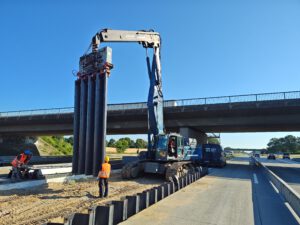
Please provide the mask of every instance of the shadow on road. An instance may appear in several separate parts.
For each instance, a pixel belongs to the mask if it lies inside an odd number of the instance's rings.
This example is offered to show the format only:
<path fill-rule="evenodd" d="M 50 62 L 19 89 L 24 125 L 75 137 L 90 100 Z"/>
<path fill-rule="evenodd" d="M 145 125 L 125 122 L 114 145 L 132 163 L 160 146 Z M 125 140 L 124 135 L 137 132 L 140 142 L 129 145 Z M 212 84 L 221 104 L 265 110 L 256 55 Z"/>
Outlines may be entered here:
<path fill-rule="evenodd" d="M 269 169 L 286 182 L 289 183 L 296 184 L 300 184 L 300 168 L 283 167 L 273 166 L 268 166 Z"/>
<path fill-rule="evenodd" d="M 247 182 L 247 181 L 251 183 L 251 190 L 253 210 L 253 219 L 255 225 L 270 225 L 268 224 L 277 225 L 287 224 L 291 225 L 298 224 L 297 222 L 288 209 L 285 205 L 282 199 L 275 191 L 269 181 L 262 172 L 262 170 L 253 164 L 249 163 L 249 158 L 231 160 L 226 167 L 219 169 L 213 168 L 211 173 L 207 176 L 230 180 L 234 180 L 238 179 Z M 293 172 L 300 174 L 300 170 L 298 169 Z M 274 168 L 281 172 L 282 167 L 278 168 Z"/>

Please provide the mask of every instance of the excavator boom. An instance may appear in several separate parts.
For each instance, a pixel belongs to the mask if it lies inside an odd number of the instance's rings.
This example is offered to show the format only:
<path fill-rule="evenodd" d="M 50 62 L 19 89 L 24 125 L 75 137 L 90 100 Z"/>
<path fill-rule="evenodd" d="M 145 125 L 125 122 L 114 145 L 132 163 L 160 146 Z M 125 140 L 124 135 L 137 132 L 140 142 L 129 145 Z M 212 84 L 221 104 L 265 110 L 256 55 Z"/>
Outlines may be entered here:
<path fill-rule="evenodd" d="M 159 33 L 152 31 L 154 30 L 146 31 L 135 31 L 119 30 L 103 29 L 95 35 L 92 39 L 92 52 L 97 52 L 99 45 L 103 42 L 135 42 L 141 44 L 145 48 L 153 48 L 153 53 L 152 64 L 149 57 L 147 55 L 146 62 L 147 62 L 148 74 L 150 82 L 150 86 L 148 96 L 148 100 L 147 104 L 148 108 L 148 159 L 155 159 L 155 153 L 158 139 L 158 135 L 164 135 L 163 108 L 163 100 L 162 87 L 161 70 L 160 55 L 161 39 Z"/>
<path fill-rule="evenodd" d="M 119 30 L 103 29 L 94 36 L 92 40 L 93 51 L 98 49 L 97 48 L 101 42 L 136 42 L 140 43 L 146 48 L 155 48 L 160 47 L 160 37 L 159 33 L 152 31 L 133 31 Z"/>

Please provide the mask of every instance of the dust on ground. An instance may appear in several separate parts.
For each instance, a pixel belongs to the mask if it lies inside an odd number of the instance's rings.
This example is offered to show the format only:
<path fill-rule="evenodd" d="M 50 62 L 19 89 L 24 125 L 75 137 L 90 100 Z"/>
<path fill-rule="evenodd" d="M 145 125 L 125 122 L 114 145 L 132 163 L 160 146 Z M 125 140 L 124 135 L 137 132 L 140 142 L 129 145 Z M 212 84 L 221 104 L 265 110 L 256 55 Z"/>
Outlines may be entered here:
<path fill-rule="evenodd" d="M 29 190 L 25 189 L 21 190 L 3 191 L 0 192 L 0 225 L 15 224 L 22 224 L 26 225 L 35 224 L 42 224 L 50 221 L 53 222 L 63 222 L 65 217 L 69 216 L 75 212 L 86 212 L 92 206 L 104 204 L 112 200 L 119 200 L 121 196 L 132 195 L 147 189 L 157 186 L 163 182 L 163 178 L 153 177 L 140 178 L 133 180 L 122 180 L 119 174 L 115 174 L 110 178 L 109 197 L 103 199 L 97 198 L 98 194 L 98 182 L 94 179 L 76 182 L 72 181 L 65 183 L 50 183 L 46 185 L 33 188 Z"/>

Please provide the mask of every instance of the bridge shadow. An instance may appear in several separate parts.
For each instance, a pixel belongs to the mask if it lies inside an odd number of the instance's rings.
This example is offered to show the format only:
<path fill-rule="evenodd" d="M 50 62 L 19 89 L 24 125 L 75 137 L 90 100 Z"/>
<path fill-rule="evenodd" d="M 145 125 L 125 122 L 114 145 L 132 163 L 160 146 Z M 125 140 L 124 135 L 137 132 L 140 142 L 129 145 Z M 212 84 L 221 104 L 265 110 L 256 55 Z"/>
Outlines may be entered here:
<path fill-rule="evenodd" d="M 232 160 L 226 167 L 218 169 L 216 168 L 212 169 L 212 172 L 207 176 L 211 177 L 215 177 L 219 179 L 234 180 L 238 179 L 242 181 L 249 182 L 251 186 L 251 194 L 253 217 L 253 223 L 256 225 L 273 224 L 271 225 L 292 224 L 298 224 L 288 209 L 285 205 L 282 199 L 275 191 L 269 181 L 262 172 L 262 169 L 257 167 L 251 163 L 247 163 L 246 160 L 238 161 L 240 160 Z M 300 169 L 296 168 L 295 173 L 300 174 Z M 280 171 L 281 167 L 274 167 Z"/>
<path fill-rule="evenodd" d="M 234 179 L 247 180 L 251 180 L 251 174 L 249 173 L 249 169 L 253 168 L 246 162 L 230 162 L 232 163 L 226 163 L 228 164 L 224 167 L 222 168 L 210 168 L 209 170 L 211 171 L 208 176 L 213 177 L 228 179 Z"/>

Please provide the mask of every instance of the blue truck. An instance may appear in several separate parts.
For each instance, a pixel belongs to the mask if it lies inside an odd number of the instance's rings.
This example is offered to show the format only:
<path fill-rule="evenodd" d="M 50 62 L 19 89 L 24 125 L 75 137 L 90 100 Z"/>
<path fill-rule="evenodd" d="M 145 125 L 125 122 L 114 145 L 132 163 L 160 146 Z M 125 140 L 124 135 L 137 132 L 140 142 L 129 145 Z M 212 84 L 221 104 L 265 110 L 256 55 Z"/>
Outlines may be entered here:
<path fill-rule="evenodd" d="M 194 152 L 194 154 L 192 158 L 192 160 L 202 165 L 204 165 L 216 167 L 224 167 L 226 164 L 226 160 L 224 151 L 220 144 L 202 144 L 200 145 L 198 145 Z"/>

